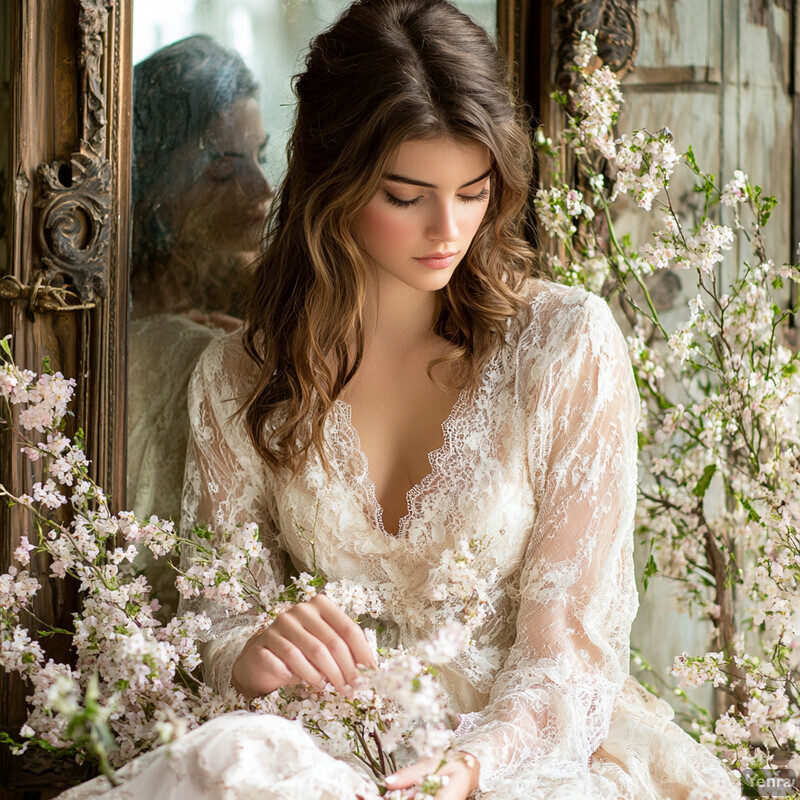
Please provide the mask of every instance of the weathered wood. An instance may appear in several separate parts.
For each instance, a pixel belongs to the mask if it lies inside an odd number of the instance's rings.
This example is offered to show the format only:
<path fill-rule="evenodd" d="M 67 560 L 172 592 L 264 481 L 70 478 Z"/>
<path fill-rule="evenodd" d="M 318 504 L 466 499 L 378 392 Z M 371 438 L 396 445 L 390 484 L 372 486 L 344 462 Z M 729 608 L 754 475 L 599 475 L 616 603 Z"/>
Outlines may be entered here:
<path fill-rule="evenodd" d="M 680 85 L 698 84 L 717 85 L 721 83 L 722 78 L 719 68 L 710 66 L 690 65 L 686 66 L 644 67 L 637 67 L 626 79 L 626 88 L 629 89 L 636 86 L 643 85 L 651 89 L 661 86 L 674 88 Z"/>
<path fill-rule="evenodd" d="M 748 0 L 706 0 L 701 4 L 691 0 L 640 0 L 641 45 L 636 68 L 624 81 L 625 101 L 618 125 L 620 134 L 644 127 L 653 132 L 666 125 L 674 132 L 676 149 L 683 151 L 691 144 L 701 168 L 714 174 L 720 186 L 732 178 L 734 169 L 744 169 L 752 180 L 780 200 L 767 229 L 767 247 L 776 260 L 789 260 L 795 236 L 790 234 L 790 220 L 793 216 L 789 165 L 792 161 L 792 101 L 788 92 L 792 18 L 786 9 L 771 3 L 755 16 Z M 678 590 L 655 578 L 641 598 L 641 607 L 633 628 L 633 640 L 662 676 L 679 652 L 703 653 L 711 643 L 706 641 L 706 626 L 674 611 Z M 654 226 L 661 225 L 658 215 L 641 213 L 628 199 L 618 205 L 615 221 L 622 233 L 630 232 L 635 243 L 645 242 Z M 693 175 L 683 167 L 676 172 L 669 192 L 683 218 L 692 224 L 699 214 L 699 195 L 692 193 Z M 664 316 L 668 328 L 687 317 L 686 301 L 695 294 L 693 274 L 676 270 L 671 277 L 680 283 Z M 737 266 L 751 254 L 737 248 L 726 255 L 721 279 L 729 280 Z M 707 687 L 692 691 L 693 699 L 708 706 L 726 701 L 721 695 L 715 699 Z M 723 222 L 731 223 L 730 211 L 722 206 L 712 212 Z M 639 547 L 636 566 L 642 571 L 647 555 Z M 670 614 L 670 625 L 663 624 L 665 613 Z"/>
<path fill-rule="evenodd" d="M 792 103 L 791 194 L 790 244 L 793 249 L 790 255 L 790 263 L 800 263 L 800 11 L 796 2 L 791 7 L 792 20 L 791 24 L 790 69 L 790 82 L 789 91 Z M 799 298 L 796 284 L 791 284 L 789 300 L 792 306 L 796 305 Z M 797 328 L 797 320 L 793 317 L 792 322 L 793 327 Z"/>
<path fill-rule="evenodd" d="M 127 320 L 127 216 L 120 222 L 119 209 L 128 207 L 130 150 L 130 0 L 22 0 L 2 7 L 8 10 L 3 31 L 10 46 L 10 125 L 8 213 L 6 273 L 22 285 L 32 286 L 42 275 L 97 303 L 92 309 L 41 314 L 25 301 L 0 300 L 2 333 L 13 332 L 12 350 L 17 364 L 36 369 L 47 356 L 53 368 L 78 380 L 71 431 L 81 426 L 87 433 L 87 448 L 95 477 L 119 503 L 124 502 L 124 345 Z M 0 748 L 0 798 L 50 796 L 82 775 L 73 764 L 57 764 L 36 750 L 13 758 L 6 747 Z M 69 628 L 78 597 L 74 585 L 49 580 L 44 559 L 34 559 L 31 571 L 43 585 L 34 603 L 35 614 L 45 622 Z M 6 432 L 0 441 L 0 477 L 14 493 L 29 491 L 39 474 Z M 5 673 L 0 674 L 0 728 L 15 737 L 24 721 L 26 685 Z M 6 570 L 20 537 L 30 533 L 30 519 L 21 509 L 0 508 L 0 569 Z M 75 169 L 95 164 L 106 177 L 90 191 L 68 193 L 71 185 L 80 190 Z M 45 642 L 48 655 L 61 662 L 70 660 L 69 643 L 57 636 Z M 56 189 L 62 206 L 60 214 L 47 213 Z M 90 265 L 88 282 L 81 286 L 81 260 Z"/>
<path fill-rule="evenodd" d="M 527 78 L 525 66 L 527 62 L 526 34 L 528 27 L 528 3 L 521 0 L 509 0 L 505 2 L 497 2 L 497 33 L 499 43 L 509 65 L 515 85 L 520 96 L 525 96 Z"/>

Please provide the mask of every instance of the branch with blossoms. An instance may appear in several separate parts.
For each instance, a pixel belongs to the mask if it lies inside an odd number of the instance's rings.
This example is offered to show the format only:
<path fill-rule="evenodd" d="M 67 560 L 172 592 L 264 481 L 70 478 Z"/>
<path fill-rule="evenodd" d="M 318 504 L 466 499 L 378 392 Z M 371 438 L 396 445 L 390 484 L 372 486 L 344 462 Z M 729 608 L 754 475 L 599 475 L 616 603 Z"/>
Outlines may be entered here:
<path fill-rule="evenodd" d="M 659 575 L 681 587 L 680 605 L 709 622 L 713 651 L 700 655 L 679 654 L 670 670 L 684 688 L 710 683 L 727 698 L 727 710 L 720 716 L 697 711 L 692 728 L 732 769 L 764 770 L 776 759 L 800 771 L 800 494 L 800 364 L 790 325 L 800 306 L 787 304 L 788 288 L 800 282 L 799 267 L 769 259 L 763 230 L 776 203 L 739 170 L 722 186 L 699 167 L 691 148 L 679 155 L 670 130 L 614 135 L 622 96 L 618 79 L 606 66 L 598 66 L 594 36 L 584 32 L 574 62 L 577 89 L 558 97 L 568 118 L 562 142 L 574 158 L 575 172 L 567 177 L 560 168 L 556 144 L 539 134 L 536 142 L 542 158 L 551 163 L 552 185 L 538 189 L 535 205 L 539 221 L 554 243 L 549 261 L 553 274 L 563 282 L 582 285 L 618 303 L 630 326 L 629 348 L 643 404 L 639 435 L 645 475 L 639 486 L 638 529 L 651 552 L 643 580 Z M 666 325 L 650 296 L 651 277 L 664 269 L 688 270 L 697 286 L 683 321 L 676 328 Z M 650 241 L 635 244 L 615 230 L 613 204 L 622 193 L 631 196 L 643 213 L 659 213 L 662 222 Z M 703 206 L 695 219 L 688 220 L 671 201 L 669 183 L 678 166 L 690 170 Z M 732 264 L 730 254 L 738 240 L 746 259 Z"/>
<path fill-rule="evenodd" d="M 232 689 L 220 697 L 200 679 L 198 644 L 208 638 L 213 621 L 204 613 L 184 613 L 162 624 L 155 614 L 159 607 L 144 576 L 136 573 L 132 565 L 140 548 L 147 548 L 157 559 L 191 546 L 191 566 L 176 570 L 176 585 L 182 597 L 209 600 L 224 613 L 249 615 L 267 624 L 288 609 L 322 591 L 356 621 L 378 620 L 384 608 L 376 589 L 347 581 L 328 582 L 319 574 L 300 573 L 286 586 L 260 584 L 256 578 L 270 562 L 254 523 L 219 533 L 197 528 L 191 540 L 175 533 L 173 523 L 153 517 L 142 521 L 129 512 L 112 513 L 105 493 L 92 479 L 80 434 L 73 439 L 64 434 L 64 421 L 75 383 L 58 373 L 38 375 L 13 364 L 8 338 L 0 340 L 0 399 L 21 448 L 43 473 L 30 494 L 15 495 L 0 483 L 0 496 L 31 514 L 34 541 L 24 536 L 13 554 L 15 562 L 0 577 L 0 668 L 20 675 L 30 684 L 29 714 L 17 740 L 2 738 L 19 752 L 36 745 L 94 763 L 115 784 L 115 768 L 143 752 L 172 741 L 211 718 L 239 708 L 300 720 L 332 756 L 355 755 L 380 779 L 397 768 L 393 756 L 400 744 L 425 757 L 445 751 L 453 741 L 454 720 L 436 678 L 436 668 L 459 657 L 491 607 L 487 592 L 489 581 L 473 568 L 477 543 L 465 542 L 444 554 L 440 566 L 431 572 L 429 595 L 433 638 L 409 647 L 379 648 L 374 629 L 364 630 L 378 655 L 376 669 L 363 668 L 351 695 L 344 696 L 328 684 L 323 690 L 300 683 L 249 702 Z M 73 615 L 72 630 L 54 629 L 34 617 L 31 605 L 41 585 L 30 573 L 31 554 L 47 554 L 52 579 L 75 578 L 79 583 L 81 609 Z M 47 660 L 38 638 L 56 633 L 69 637 L 77 658 L 73 665 Z M 72 512 L 69 523 L 53 519 L 50 512 L 66 506 Z M 424 782 L 429 788 L 444 781 L 434 773 Z"/>

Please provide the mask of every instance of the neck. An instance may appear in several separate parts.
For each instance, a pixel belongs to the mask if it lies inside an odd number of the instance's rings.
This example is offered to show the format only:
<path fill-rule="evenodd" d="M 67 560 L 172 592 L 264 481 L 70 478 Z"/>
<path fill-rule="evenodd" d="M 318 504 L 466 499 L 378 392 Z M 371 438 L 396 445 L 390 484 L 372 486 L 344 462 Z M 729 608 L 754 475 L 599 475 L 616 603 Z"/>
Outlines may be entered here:
<path fill-rule="evenodd" d="M 368 291 L 364 312 L 365 351 L 388 355 L 408 353 L 408 351 L 424 344 L 429 344 L 436 338 L 433 329 L 433 316 L 435 308 L 435 295 L 431 292 L 420 291 L 396 281 L 386 281 L 372 286 Z"/>

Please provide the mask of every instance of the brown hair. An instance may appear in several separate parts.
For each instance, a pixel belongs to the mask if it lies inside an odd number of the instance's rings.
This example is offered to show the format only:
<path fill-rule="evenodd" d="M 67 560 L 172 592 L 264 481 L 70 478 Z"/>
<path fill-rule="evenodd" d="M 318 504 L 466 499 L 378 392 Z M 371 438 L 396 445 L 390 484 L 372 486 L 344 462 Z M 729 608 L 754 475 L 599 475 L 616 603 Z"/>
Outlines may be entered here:
<path fill-rule="evenodd" d="M 288 146 L 288 169 L 272 208 L 264 250 L 256 265 L 247 306 L 245 348 L 260 368 L 257 384 L 245 403 L 247 426 L 255 448 L 273 469 L 289 466 L 296 475 L 312 443 L 327 469 L 322 426 L 331 407 L 360 364 L 364 343 L 362 315 L 370 266 L 353 234 L 353 221 L 379 188 L 380 179 L 394 151 L 403 141 L 447 136 L 487 146 L 492 164 L 491 196 L 486 214 L 469 249 L 446 287 L 437 292 L 434 332 L 453 344 L 453 352 L 428 364 L 428 376 L 437 362 L 450 362 L 459 384 L 474 391 L 487 360 L 504 341 L 507 320 L 525 307 L 519 291 L 532 266 L 533 253 L 521 236 L 521 222 L 528 201 L 531 160 L 530 141 L 506 78 L 504 61 L 485 31 L 445 0 L 362 0 L 353 4 L 331 27 L 312 42 L 303 73 L 294 78 L 298 101 L 295 127 Z M 326 356 L 334 354 L 337 370 L 329 369 Z M 356 341 L 355 357 L 348 352 L 347 341 Z M 304 432 L 304 421 L 310 413 L 311 429 Z"/>
<path fill-rule="evenodd" d="M 258 86 L 253 75 L 237 52 L 223 48 L 208 35 L 194 35 L 163 47 L 135 66 L 133 73 L 133 130 L 131 288 L 134 305 L 153 291 L 177 242 L 177 236 L 170 226 L 167 213 L 180 200 L 213 157 L 212 150 L 203 148 L 203 139 L 214 120 L 238 100 L 258 97 Z M 195 267 L 194 263 L 184 262 L 177 279 L 193 296 L 197 294 Z M 176 154 L 188 145 L 194 148 L 191 170 L 176 159 Z"/>

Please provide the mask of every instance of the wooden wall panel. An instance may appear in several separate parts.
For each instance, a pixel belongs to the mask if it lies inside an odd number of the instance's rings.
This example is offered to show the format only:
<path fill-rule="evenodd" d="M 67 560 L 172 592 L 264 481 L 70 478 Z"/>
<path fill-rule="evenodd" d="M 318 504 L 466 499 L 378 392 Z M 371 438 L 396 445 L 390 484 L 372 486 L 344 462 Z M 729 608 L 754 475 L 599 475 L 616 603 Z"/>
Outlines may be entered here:
<path fill-rule="evenodd" d="M 732 178 L 734 169 L 744 169 L 752 180 L 780 200 L 767 229 L 767 247 L 777 261 L 796 259 L 792 228 L 793 118 L 791 88 L 792 51 L 793 45 L 791 2 L 752 3 L 747 0 L 639 0 L 640 46 L 635 69 L 624 81 L 626 99 L 617 128 L 620 133 L 644 127 L 653 132 L 666 125 L 674 132 L 676 149 L 683 152 L 691 143 L 701 167 L 715 174 L 722 184 Z M 673 591 L 666 581 L 655 580 L 641 597 L 641 608 L 633 628 L 633 644 L 641 649 L 663 676 L 675 655 L 683 651 L 706 652 L 704 628 L 684 614 L 674 612 Z M 686 301 L 695 294 L 694 276 L 677 270 L 662 280 L 678 293 L 659 292 L 669 326 L 686 317 Z M 631 232 L 635 242 L 643 243 L 659 217 L 642 213 L 632 202 L 625 202 L 616 214 L 616 223 L 623 232 Z M 692 175 L 682 167 L 675 174 L 670 193 L 681 214 L 690 219 L 698 210 L 699 196 L 691 192 Z M 748 253 L 731 251 L 723 266 L 723 279 Z M 694 700 L 706 703 L 711 700 L 708 688 L 694 691 Z M 640 546 L 636 563 L 641 572 L 648 554 Z M 731 223 L 730 211 L 723 208 L 716 212 L 722 222 Z M 663 624 L 666 612 L 671 623 Z"/>

